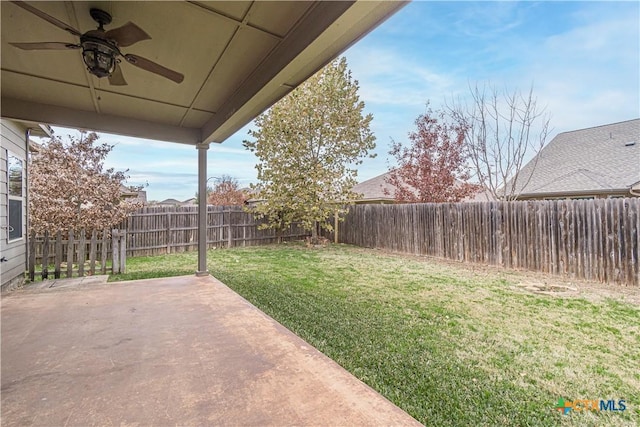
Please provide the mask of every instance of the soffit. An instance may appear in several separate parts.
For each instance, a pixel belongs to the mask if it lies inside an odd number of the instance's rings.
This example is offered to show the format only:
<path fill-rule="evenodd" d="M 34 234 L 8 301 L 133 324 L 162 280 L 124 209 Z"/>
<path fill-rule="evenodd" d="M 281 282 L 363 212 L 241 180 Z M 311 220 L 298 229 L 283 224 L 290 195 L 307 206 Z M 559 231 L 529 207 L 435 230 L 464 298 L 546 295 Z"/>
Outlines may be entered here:
<path fill-rule="evenodd" d="M 120 64 L 128 86 L 110 86 L 107 79 L 100 79 L 88 73 L 83 65 L 80 50 L 56 51 L 24 51 L 11 46 L 8 42 L 27 42 L 50 41 L 77 43 L 78 39 L 10 2 L 1 3 L 1 69 L 2 115 L 6 117 L 183 143 L 221 142 L 401 7 L 402 2 L 325 2 L 319 1 L 279 2 L 107 2 L 28 2 L 33 6 L 74 27 L 83 33 L 97 26 L 89 14 L 89 8 L 100 8 L 110 13 L 114 19 L 105 29 L 116 28 L 131 20 L 153 37 L 120 50 L 144 57 L 184 74 L 184 80 L 180 85 L 126 63 Z"/>

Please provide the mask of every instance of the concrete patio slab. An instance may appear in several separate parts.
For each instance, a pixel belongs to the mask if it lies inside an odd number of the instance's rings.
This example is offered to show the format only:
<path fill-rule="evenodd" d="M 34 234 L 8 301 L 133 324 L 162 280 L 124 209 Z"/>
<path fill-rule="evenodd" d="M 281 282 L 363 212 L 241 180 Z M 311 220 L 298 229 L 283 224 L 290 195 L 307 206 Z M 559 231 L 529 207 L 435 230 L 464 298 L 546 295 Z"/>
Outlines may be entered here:
<path fill-rule="evenodd" d="M 215 279 L 188 276 L 91 286 L 67 286 L 39 291 L 30 290 L 16 291 L 2 298 L 1 311 L 1 412 L 3 426 L 45 425 L 49 426 L 148 425 L 420 425 L 414 419 Z"/>

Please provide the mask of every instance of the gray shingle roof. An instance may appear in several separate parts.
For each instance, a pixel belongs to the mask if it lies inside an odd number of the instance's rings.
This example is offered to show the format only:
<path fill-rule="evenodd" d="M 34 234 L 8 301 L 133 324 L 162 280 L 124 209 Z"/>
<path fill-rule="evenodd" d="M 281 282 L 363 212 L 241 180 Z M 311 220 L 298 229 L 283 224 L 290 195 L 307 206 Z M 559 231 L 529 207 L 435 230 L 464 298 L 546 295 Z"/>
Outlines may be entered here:
<path fill-rule="evenodd" d="M 640 181 L 640 118 L 622 122 L 562 133 L 558 134 L 538 155 L 538 161 L 534 168 L 534 160 L 530 161 L 522 170 L 518 185 L 521 195 L 534 195 L 538 194 L 588 192 L 606 193 L 615 191 L 626 190 Z M 526 187 L 522 188 L 529 176 L 532 176 Z"/>
<path fill-rule="evenodd" d="M 157 203 L 158 204 L 166 204 L 177 205 L 181 203 L 179 200 L 171 198 L 169 198 Z"/>
<path fill-rule="evenodd" d="M 355 185 L 352 189 L 353 192 L 361 194 L 363 196 L 357 200 L 360 202 L 369 202 L 376 201 L 391 202 L 395 201 L 395 189 L 396 187 L 386 182 L 391 172 L 387 172 Z M 483 191 L 479 191 L 474 195 L 469 196 L 462 200 L 465 202 L 475 202 L 492 201 L 493 197 L 487 192 Z M 386 189 L 389 194 L 384 194 Z"/>
<path fill-rule="evenodd" d="M 389 176 L 389 172 L 383 174 L 362 182 L 356 185 L 352 189 L 353 192 L 361 194 L 362 196 L 359 200 L 363 201 L 378 200 L 383 200 L 394 201 L 395 187 L 387 183 L 385 179 Z M 388 195 L 384 193 L 385 188 L 389 191 Z"/>

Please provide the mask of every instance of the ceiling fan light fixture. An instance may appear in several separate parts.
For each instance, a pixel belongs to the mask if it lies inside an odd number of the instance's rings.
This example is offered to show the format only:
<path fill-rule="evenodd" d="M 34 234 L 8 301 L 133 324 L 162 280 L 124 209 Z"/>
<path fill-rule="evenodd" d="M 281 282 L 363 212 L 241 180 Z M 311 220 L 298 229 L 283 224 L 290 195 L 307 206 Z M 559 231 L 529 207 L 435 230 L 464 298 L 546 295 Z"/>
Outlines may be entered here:
<path fill-rule="evenodd" d="M 110 76 L 115 70 L 117 63 L 116 57 L 118 54 L 117 50 L 112 46 L 103 40 L 86 37 L 82 37 L 81 43 L 83 51 L 83 60 L 89 72 L 100 78 Z"/>
<path fill-rule="evenodd" d="M 61 50 L 82 48 L 82 54 L 83 62 L 89 72 L 99 78 L 108 77 L 109 83 L 114 86 L 122 86 L 127 85 L 126 81 L 118 64 L 121 63 L 120 56 L 133 65 L 143 70 L 166 78 L 178 84 L 183 83 L 184 75 L 138 55 L 130 54 L 125 55 L 120 51 L 120 47 L 127 47 L 144 40 L 152 39 L 148 34 L 134 23 L 128 22 L 120 27 L 105 31 L 104 26 L 113 22 L 110 13 L 94 8 L 90 9 L 90 15 L 98 24 L 98 28 L 83 33 L 35 7 L 23 1 L 14 1 L 13 3 L 49 23 L 80 38 L 80 44 L 75 44 L 60 42 L 52 42 L 8 43 L 14 47 L 23 50 Z"/>

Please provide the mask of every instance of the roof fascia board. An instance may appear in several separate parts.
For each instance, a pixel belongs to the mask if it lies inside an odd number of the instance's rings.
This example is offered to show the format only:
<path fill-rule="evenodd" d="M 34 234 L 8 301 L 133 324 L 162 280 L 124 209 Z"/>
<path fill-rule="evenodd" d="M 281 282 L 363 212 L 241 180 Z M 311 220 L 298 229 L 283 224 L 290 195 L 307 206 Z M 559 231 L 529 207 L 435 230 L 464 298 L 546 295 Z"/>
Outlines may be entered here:
<path fill-rule="evenodd" d="M 1 102 L 2 116 L 7 118 L 56 125 L 73 128 L 93 130 L 103 132 L 156 140 L 194 145 L 202 141 L 200 129 L 181 127 L 129 118 L 120 116 L 101 114 L 89 111 L 83 111 L 62 107 L 2 97 Z"/>
<path fill-rule="evenodd" d="M 250 74 L 237 91 L 230 97 L 230 101 L 222 106 L 203 128 L 203 136 L 211 135 L 227 121 L 243 106 L 248 102 L 271 80 L 297 56 L 303 51 L 329 26 L 342 15 L 354 2 L 348 1 L 340 2 L 317 2 L 297 25 L 254 72 Z M 204 140 L 209 142 L 209 137 Z"/>
<path fill-rule="evenodd" d="M 550 198 L 568 198 L 577 196 L 578 197 L 595 196 L 624 195 L 629 194 L 629 188 L 623 189 L 607 189 L 607 191 L 595 191 L 591 190 L 577 191 L 557 192 L 549 193 L 531 193 L 519 194 L 517 200 L 531 199 Z"/>
<path fill-rule="evenodd" d="M 356 1 L 358 2 L 345 2 L 345 8 L 336 8 L 334 2 L 321 2 L 315 6 L 314 13 L 306 15 L 309 22 L 303 22 L 274 52 L 257 71 L 247 79 L 248 84 L 243 86 L 234 96 L 231 102 L 225 105 L 217 113 L 203 128 L 203 141 L 212 142 L 222 142 L 297 86 L 409 2 L 402 1 L 392 2 Z M 321 13 L 323 19 L 319 20 L 316 13 Z"/>

